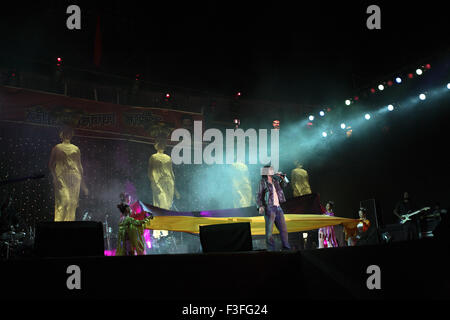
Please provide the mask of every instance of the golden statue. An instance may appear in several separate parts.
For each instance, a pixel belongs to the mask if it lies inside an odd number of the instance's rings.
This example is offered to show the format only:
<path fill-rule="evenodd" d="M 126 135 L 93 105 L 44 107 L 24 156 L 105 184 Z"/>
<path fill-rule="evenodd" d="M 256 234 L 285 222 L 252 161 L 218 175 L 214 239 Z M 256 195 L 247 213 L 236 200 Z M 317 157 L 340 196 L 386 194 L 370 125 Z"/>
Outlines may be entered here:
<path fill-rule="evenodd" d="M 179 195 L 175 187 L 175 178 L 172 167 L 172 161 L 169 155 L 164 154 L 165 142 L 160 139 L 155 145 L 156 153 L 149 158 L 148 171 L 148 175 L 151 185 L 153 196 L 153 205 L 160 208 L 170 210 L 173 201 L 174 193 L 178 200 Z M 168 235 L 168 231 L 164 230 L 153 230 L 153 236 L 157 238 Z"/>
<path fill-rule="evenodd" d="M 236 162 L 232 164 L 233 171 L 232 180 L 232 184 L 233 202 L 234 208 L 240 208 L 253 206 L 253 198 L 252 187 L 250 181 L 249 175 L 248 168 L 244 163 L 240 162 Z"/>
<path fill-rule="evenodd" d="M 86 196 L 88 191 L 84 183 L 83 176 L 83 168 L 81 162 L 81 155 L 78 147 L 69 142 L 73 136 L 73 129 L 66 127 L 60 132 L 60 136 L 62 143 L 58 144 L 52 149 L 49 164 L 49 168 L 53 177 L 53 184 L 55 192 L 55 221 L 75 221 L 75 214 L 79 199 L 80 186 Z"/>
<path fill-rule="evenodd" d="M 293 196 L 296 197 L 312 193 L 310 188 L 308 174 L 306 170 L 304 170 L 302 164 L 299 163 L 301 162 L 295 161 L 296 168 L 292 170 L 291 175 L 292 184 L 293 192 Z"/>

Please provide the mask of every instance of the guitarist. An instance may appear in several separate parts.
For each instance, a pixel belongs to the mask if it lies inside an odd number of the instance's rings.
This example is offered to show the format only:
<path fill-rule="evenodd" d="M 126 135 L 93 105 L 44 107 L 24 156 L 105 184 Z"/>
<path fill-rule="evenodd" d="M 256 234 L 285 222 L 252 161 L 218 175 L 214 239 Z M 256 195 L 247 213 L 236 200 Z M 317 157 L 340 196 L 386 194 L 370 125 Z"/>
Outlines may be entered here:
<path fill-rule="evenodd" d="M 399 219 L 399 224 L 402 220 L 401 216 L 412 212 L 416 210 L 415 206 L 411 200 L 408 192 L 405 191 L 403 194 L 402 199 L 398 201 L 393 212 L 395 216 Z M 412 240 L 419 239 L 419 224 L 417 216 L 412 216 L 411 221 L 407 221 L 407 222 L 403 224 L 403 229 L 406 234 L 406 240 Z"/>

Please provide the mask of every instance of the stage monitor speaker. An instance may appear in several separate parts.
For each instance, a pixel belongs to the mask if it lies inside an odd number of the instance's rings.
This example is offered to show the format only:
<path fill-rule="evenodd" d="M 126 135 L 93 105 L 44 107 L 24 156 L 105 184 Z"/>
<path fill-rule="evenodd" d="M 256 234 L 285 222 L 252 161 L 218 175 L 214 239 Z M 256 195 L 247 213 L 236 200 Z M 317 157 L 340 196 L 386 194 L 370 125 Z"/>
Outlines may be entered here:
<path fill-rule="evenodd" d="M 390 224 L 381 229 L 380 233 L 382 234 L 386 234 L 389 238 L 390 243 L 391 242 L 395 242 L 406 241 L 408 240 L 408 234 L 405 229 L 405 226 L 401 224 Z"/>
<path fill-rule="evenodd" d="M 232 223 L 202 226 L 199 227 L 200 231 L 200 240 L 203 252 L 227 252 L 248 251 L 252 251 L 252 240 L 250 223 L 246 222 L 247 223 Z"/>
<path fill-rule="evenodd" d="M 378 229 L 375 228 L 375 226 L 370 226 L 368 230 L 362 234 L 360 239 L 357 241 L 357 245 L 359 246 L 366 245 L 375 245 L 380 243 L 379 233 Z"/>
<path fill-rule="evenodd" d="M 86 221 L 80 222 L 44 222 L 37 224 L 35 236 L 35 254 L 40 257 L 64 257 L 87 256 L 104 256 L 104 250 L 103 224 L 100 222 Z"/>

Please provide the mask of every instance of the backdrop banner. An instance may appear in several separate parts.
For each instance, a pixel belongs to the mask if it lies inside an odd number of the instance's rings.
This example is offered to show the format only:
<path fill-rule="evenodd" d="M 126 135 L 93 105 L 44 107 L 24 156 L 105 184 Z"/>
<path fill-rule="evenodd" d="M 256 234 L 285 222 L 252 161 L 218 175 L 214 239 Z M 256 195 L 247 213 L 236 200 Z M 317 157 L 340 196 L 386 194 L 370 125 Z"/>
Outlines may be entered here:
<path fill-rule="evenodd" d="M 132 140 L 153 143 L 156 137 L 164 136 L 169 137 L 173 130 L 179 128 L 192 129 L 194 120 L 203 121 L 202 114 L 166 109 L 146 107 L 136 107 L 69 97 L 61 95 L 12 87 L 0 86 L 0 120 L 6 122 L 58 127 L 64 124 L 72 126 L 76 131 L 76 135 L 83 136 L 92 136 L 123 140 Z"/>

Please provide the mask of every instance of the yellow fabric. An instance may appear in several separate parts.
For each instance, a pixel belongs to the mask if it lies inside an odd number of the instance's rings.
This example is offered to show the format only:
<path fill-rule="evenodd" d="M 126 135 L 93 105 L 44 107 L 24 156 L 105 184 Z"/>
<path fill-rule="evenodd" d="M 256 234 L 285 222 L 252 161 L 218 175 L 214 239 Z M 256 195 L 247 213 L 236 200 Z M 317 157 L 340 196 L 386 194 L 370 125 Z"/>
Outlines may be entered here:
<path fill-rule="evenodd" d="M 50 162 L 50 166 L 54 172 L 55 205 L 55 221 L 75 221 L 75 214 L 79 199 L 80 188 L 83 171 L 81 160 L 80 151 L 78 147 L 69 143 L 62 143 L 55 146 L 52 151 Z"/>
<path fill-rule="evenodd" d="M 149 158 L 148 175 L 151 185 L 153 196 L 153 205 L 160 208 L 169 210 L 171 209 L 174 195 L 175 178 L 173 173 L 171 157 L 161 152 L 159 152 L 154 154 Z M 165 228 L 164 230 L 154 230 L 153 236 L 157 238 L 161 236 L 167 236 L 168 234 Z"/>
<path fill-rule="evenodd" d="M 245 164 L 240 162 L 232 163 L 233 170 L 234 169 L 233 173 L 232 182 L 233 187 L 232 191 L 234 208 L 248 207 L 253 205 L 253 198 L 252 187 L 250 182 L 248 168 Z"/>
<path fill-rule="evenodd" d="M 199 233 L 199 226 L 218 224 L 242 222 L 250 222 L 252 235 L 265 235 L 265 223 L 264 216 L 250 217 L 215 218 L 203 217 L 175 216 L 156 216 L 144 226 L 148 229 L 161 229 L 184 232 L 195 233 Z M 288 232 L 296 232 L 316 229 L 327 226 L 342 224 L 348 232 L 356 227 L 360 220 L 336 217 L 324 215 L 308 215 L 286 214 L 285 219 Z M 278 229 L 274 228 L 273 233 L 279 233 Z"/>
<path fill-rule="evenodd" d="M 308 194 L 311 194 L 311 189 L 309 183 L 308 175 L 307 171 L 300 167 L 293 169 L 291 173 L 291 178 L 292 182 L 291 183 L 293 190 L 293 196 L 296 197 Z"/>

